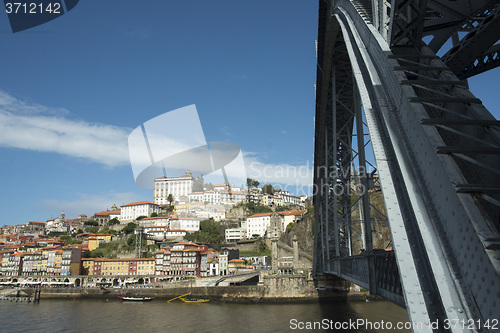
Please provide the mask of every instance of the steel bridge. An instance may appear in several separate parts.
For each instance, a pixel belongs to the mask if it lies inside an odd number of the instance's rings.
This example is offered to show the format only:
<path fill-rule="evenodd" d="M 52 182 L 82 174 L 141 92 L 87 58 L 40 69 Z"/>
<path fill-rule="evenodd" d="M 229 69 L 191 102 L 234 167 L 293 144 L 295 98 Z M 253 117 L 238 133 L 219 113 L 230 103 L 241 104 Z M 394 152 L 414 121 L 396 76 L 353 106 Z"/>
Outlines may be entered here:
<path fill-rule="evenodd" d="M 467 78 L 500 65 L 500 4 L 497 0 L 320 0 L 317 49 L 314 194 L 316 220 L 313 275 L 336 275 L 407 308 L 410 321 L 424 324 L 418 331 L 439 332 L 488 332 L 500 327 L 500 187 L 500 123 L 468 89 Z M 384 225 L 390 232 L 391 243 L 383 246 L 375 244 L 374 238 Z M 385 209 L 373 201 L 378 195 L 383 199 Z"/>

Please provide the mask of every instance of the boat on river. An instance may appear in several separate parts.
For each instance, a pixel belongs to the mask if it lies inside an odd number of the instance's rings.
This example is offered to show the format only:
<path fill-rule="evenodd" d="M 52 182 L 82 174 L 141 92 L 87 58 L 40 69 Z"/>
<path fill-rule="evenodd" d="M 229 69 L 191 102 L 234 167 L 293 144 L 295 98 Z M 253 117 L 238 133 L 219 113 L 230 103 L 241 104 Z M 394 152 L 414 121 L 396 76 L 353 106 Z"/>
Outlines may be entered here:
<path fill-rule="evenodd" d="M 119 298 L 124 301 L 150 301 L 154 299 L 154 297 L 132 297 L 120 296 L 116 296 Z"/>
<path fill-rule="evenodd" d="M 179 299 L 183 302 L 186 303 L 205 303 L 211 301 L 208 299 L 188 299 L 180 297 Z"/>
<path fill-rule="evenodd" d="M 183 302 L 186 303 L 204 303 L 209 302 L 209 299 L 193 299 L 185 298 L 185 296 L 187 296 L 191 294 L 191 292 L 184 294 L 171 299 L 166 302 L 170 302 L 174 300 L 179 299 Z"/>

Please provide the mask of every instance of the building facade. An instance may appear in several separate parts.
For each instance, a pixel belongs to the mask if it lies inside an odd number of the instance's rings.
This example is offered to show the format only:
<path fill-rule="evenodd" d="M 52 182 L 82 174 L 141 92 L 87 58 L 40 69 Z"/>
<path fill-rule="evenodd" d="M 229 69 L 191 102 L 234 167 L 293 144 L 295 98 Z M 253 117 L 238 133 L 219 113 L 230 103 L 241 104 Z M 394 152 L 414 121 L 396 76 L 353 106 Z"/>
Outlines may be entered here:
<path fill-rule="evenodd" d="M 170 219 L 170 225 L 171 229 L 176 230 L 184 230 L 189 233 L 190 232 L 195 232 L 200 230 L 200 220 L 196 218 L 181 217 L 179 218 L 174 218 Z"/>
<path fill-rule="evenodd" d="M 141 202 L 135 202 L 131 203 L 121 206 L 120 222 L 123 223 L 131 222 L 135 221 L 138 217 L 143 216 L 150 217 L 152 213 L 158 213 L 159 209 L 158 205 L 152 202 L 148 201 L 143 201 Z"/>
<path fill-rule="evenodd" d="M 193 187 L 194 179 L 190 171 L 188 170 L 185 175 L 178 177 L 159 177 L 154 180 L 154 203 L 158 205 L 164 205 L 171 204 L 168 200 L 169 195 L 171 194 L 173 198 L 174 202 L 181 201 L 188 201 L 188 196 L 192 191 Z"/>
<path fill-rule="evenodd" d="M 247 238 L 258 237 L 264 237 L 269 230 L 270 226 L 270 217 L 272 213 L 263 213 L 259 214 L 255 214 L 248 217 L 246 222 L 247 230 Z"/>
<path fill-rule="evenodd" d="M 114 218 L 120 219 L 121 214 L 121 210 L 116 207 L 116 205 L 112 205 L 111 210 L 108 210 L 96 213 L 92 217 L 92 219 L 98 222 L 100 226 L 104 226 L 108 225 L 109 221 Z"/>

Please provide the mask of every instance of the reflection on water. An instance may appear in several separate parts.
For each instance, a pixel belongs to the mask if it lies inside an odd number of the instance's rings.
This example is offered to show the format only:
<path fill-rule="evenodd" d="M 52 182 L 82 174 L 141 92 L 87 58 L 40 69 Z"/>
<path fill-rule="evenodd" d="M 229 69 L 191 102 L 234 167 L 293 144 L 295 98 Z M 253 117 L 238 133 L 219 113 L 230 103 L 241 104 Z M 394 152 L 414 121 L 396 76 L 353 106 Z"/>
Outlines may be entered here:
<path fill-rule="evenodd" d="M 0 301 L 0 331 L 5 332 L 196 332 L 282 332 L 299 331 L 310 332 L 331 331 L 354 332 L 387 332 L 387 330 L 346 329 L 323 330 L 323 328 L 359 320 L 364 320 L 373 322 L 390 321 L 396 326 L 396 322 L 406 322 L 408 318 L 405 310 L 385 301 L 376 302 L 307 304 L 253 304 L 211 303 L 199 304 L 169 303 L 165 301 L 139 302 L 123 302 L 112 299 L 108 301 L 100 300 L 43 300 L 38 304 Z M 390 332 L 410 332 L 410 330 L 400 330 L 394 329 Z M 310 329 L 315 325 L 320 329 Z"/>

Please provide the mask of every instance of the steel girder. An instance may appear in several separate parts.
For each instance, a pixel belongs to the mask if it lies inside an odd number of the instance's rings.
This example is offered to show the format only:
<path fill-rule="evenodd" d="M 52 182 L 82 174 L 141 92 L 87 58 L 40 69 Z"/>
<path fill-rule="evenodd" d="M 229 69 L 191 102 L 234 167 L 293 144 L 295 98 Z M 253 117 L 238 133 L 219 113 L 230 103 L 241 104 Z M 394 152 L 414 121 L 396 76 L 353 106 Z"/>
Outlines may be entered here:
<path fill-rule="evenodd" d="M 333 106 L 331 68 L 335 63 L 334 57 L 344 57 L 341 45 L 331 43 L 331 38 L 345 43 L 355 81 L 354 85 L 359 89 L 381 182 L 391 228 L 395 252 L 407 309 L 411 320 L 424 323 L 439 320 L 462 320 L 477 323 L 473 331 L 488 330 L 477 326 L 478 321 L 492 320 L 500 312 L 499 255 L 500 243 L 499 231 L 500 215 L 499 185 L 500 147 L 499 124 L 431 49 L 419 42 L 417 25 L 401 35 L 384 35 L 382 28 L 392 25 L 379 19 L 378 27 L 374 26 L 375 18 L 366 14 L 366 3 L 339 0 L 326 4 L 320 1 L 315 162 L 316 245 L 314 274 L 333 273 L 361 284 L 380 294 L 382 269 L 376 270 L 375 281 L 370 282 L 368 264 L 359 264 L 375 257 L 369 254 L 363 258 L 335 257 L 323 247 L 336 224 L 334 213 L 326 228 L 324 218 L 336 201 L 326 197 L 338 180 L 319 170 L 329 158 L 328 165 L 339 164 L 332 161 L 330 147 L 340 148 L 340 143 L 328 144 L 328 117 L 337 119 L 338 108 Z M 414 12 L 423 7 L 416 6 L 405 10 Z M 399 44 L 388 45 L 388 41 L 398 40 Z M 478 8 L 488 2 L 477 1 Z M 390 10 L 395 12 L 396 6 L 392 2 Z M 374 266 L 380 265 L 380 261 L 372 260 Z M 461 326 L 449 331 L 463 331 Z M 354 100 L 356 88 L 351 91 Z"/>
<path fill-rule="evenodd" d="M 372 230 L 371 223 L 373 218 L 371 213 L 374 209 L 370 203 L 369 188 L 369 177 L 365 155 L 365 147 L 368 143 L 365 138 L 365 124 L 363 120 L 358 88 L 353 84 L 354 80 L 348 52 L 340 26 L 336 25 L 323 26 L 324 21 L 320 18 L 320 35 L 326 32 L 325 38 L 320 38 L 318 48 L 326 50 L 325 54 L 318 54 L 318 84 L 321 88 L 317 92 L 318 108 L 316 116 L 315 155 L 315 195 L 316 219 L 323 222 L 315 225 L 315 249 L 314 274 L 328 273 L 337 275 L 360 283 L 359 276 L 366 277 L 366 284 L 361 284 L 374 293 L 382 293 L 399 304 L 404 305 L 400 288 L 386 288 L 387 283 L 377 284 L 374 266 L 381 254 L 373 254 Z M 354 223 L 351 216 L 355 213 L 360 216 L 356 221 L 360 226 L 363 242 L 364 257 L 358 258 L 356 266 L 349 260 L 339 260 L 339 258 L 352 258 L 353 251 L 351 243 Z M 354 148 L 353 141 L 357 141 L 357 148 Z M 397 271 L 393 271 L 392 277 L 397 276 Z M 379 284 L 381 288 L 377 291 Z"/>
<path fill-rule="evenodd" d="M 324 41 L 331 52 L 325 57 L 325 64 L 318 64 L 318 71 L 323 71 L 323 65 L 325 82 L 318 93 L 320 97 L 322 108 L 317 112 L 316 121 L 316 130 L 315 141 L 315 155 L 321 168 L 315 168 L 315 197 L 316 217 L 324 223 L 314 225 L 316 229 L 315 247 L 317 252 L 322 254 L 315 262 L 314 270 L 323 272 L 327 269 L 326 265 L 333 257 L 346 256 L 350 255 L 349 244 L 350 226 L 349 222 L 350 202 L 349 190 L 352 154 L 350 144 L 353 127 L 353 115 L 350 111 L 352 103 L 352 75 L 345 45 L 342 41 L 341 31 L 335 26 L 333 31 L 328 31 L 329 39 Z M 343 55 L 342 57 L 332 57 L 333 51 Z M 338 113 L 329 111 L 338 109 L 343 111 Z"/>
<path fill-rule="evenodd" d="M 500 3 L 495 6 L 487 9 L 466 25 L 468 28 L 468 34 L 453 46 L 442 58 L 446 65 L 461 79 L 463 79 L 483 72 L 498 66 L 500 61 L 499 50 L 499 45 L 493 45 L 498 41 L 500 28 Z"/>
<path fill-rule="evenodd" d="M 384 8 L 393 14 L 378 18 L 381 25 L 373 24 L 376 28 L 392 47 L 397 46 L 419 46 L 423 43 L 422 38 L 428 36 L 432 37 L 428 44 L 432 51 L 436 53 L 450 40 L 454 46 L 443 56 L 443 60 L 459 79 L 465 79 L 500 65 L 498 45 L 493 45 L 498 41 L 500 28 L 499 10 L 500 6 L 498 0 L 413 0 L 397 1 L 393 0 L 391 6 L 384 0 L 377 1 L 373 0 L 379 4 L 377 8 Z M 382 10 L 373 10 L 374 17 Z"/>

